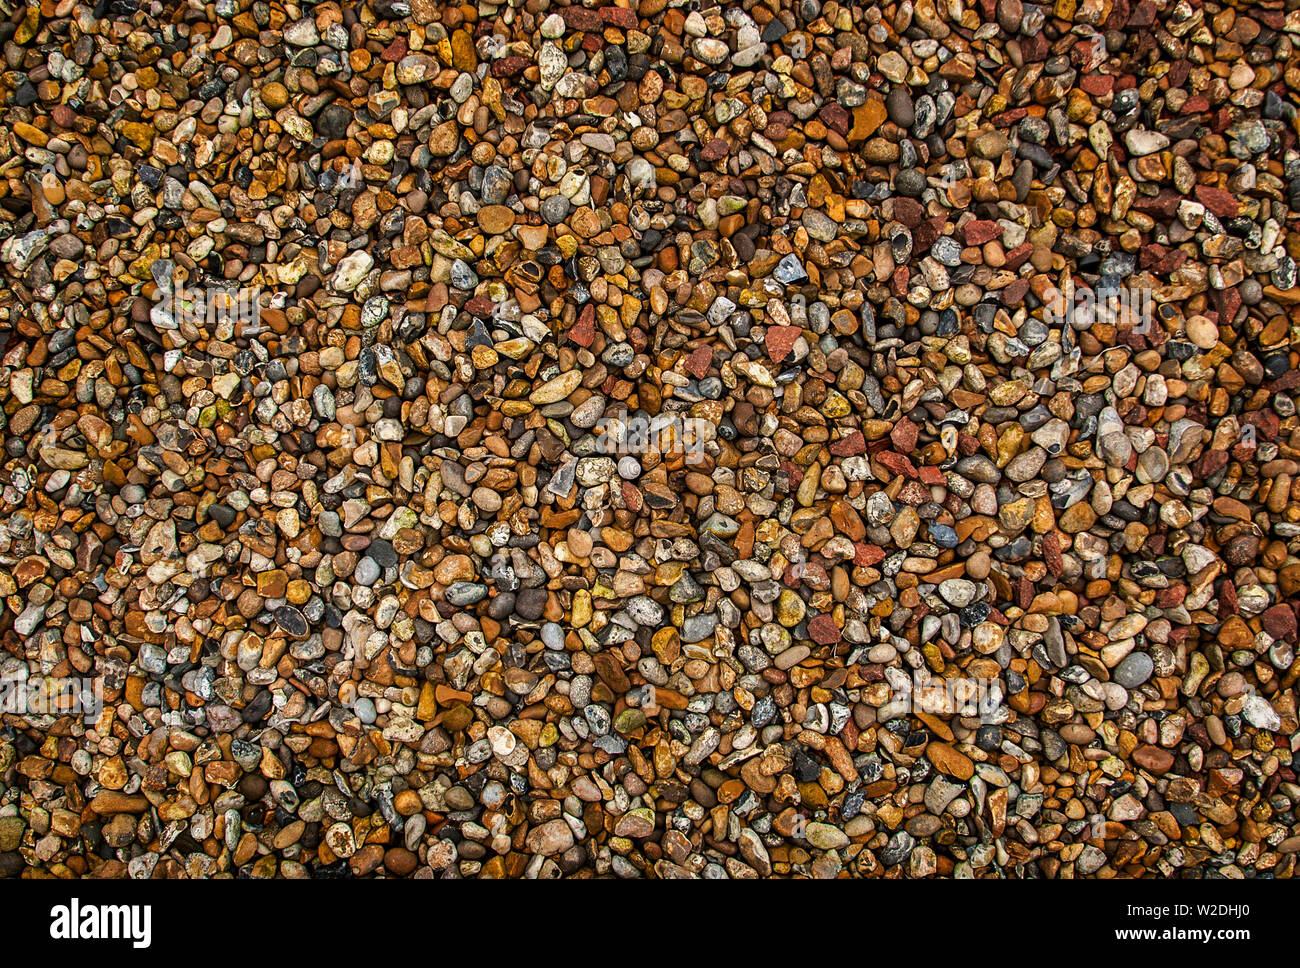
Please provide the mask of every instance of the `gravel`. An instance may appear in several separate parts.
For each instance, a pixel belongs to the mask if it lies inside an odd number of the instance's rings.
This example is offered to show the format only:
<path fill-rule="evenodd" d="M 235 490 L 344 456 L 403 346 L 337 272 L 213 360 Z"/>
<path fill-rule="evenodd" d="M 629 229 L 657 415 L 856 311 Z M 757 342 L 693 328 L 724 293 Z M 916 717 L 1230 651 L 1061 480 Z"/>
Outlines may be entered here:
<path fill-rule="evenodd" d="M 0 147 L 0 435 L 0 679 L 0 875 L 74 877 L 1292 877 L 1300 844 L 1295 648 L 1300 600 L 1297 229 L 1300 189 L 1293 15 L 1261 6 L 987 2 L 858 6 L 808 0 L 714 6 L 647 0 L 628 5 L 222 2 L 183 8 L 133 2 L 23 6 L 0 28 L 7 138 Z M 31 701 L 36 677 L 85 685 L 80 706 Z"/>

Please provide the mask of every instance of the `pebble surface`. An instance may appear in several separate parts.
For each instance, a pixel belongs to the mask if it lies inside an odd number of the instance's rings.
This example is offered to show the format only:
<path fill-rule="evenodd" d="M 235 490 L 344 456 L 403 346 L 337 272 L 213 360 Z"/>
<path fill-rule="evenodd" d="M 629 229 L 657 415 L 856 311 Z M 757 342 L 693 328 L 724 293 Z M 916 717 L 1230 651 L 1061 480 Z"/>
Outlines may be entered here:
<path fill-rule="evenodd" d="M 0 877 L 1293 877 L 1300 845 L 1296 646 L 1300 593 L 1298 14 L 1280 4 L 1137 0 L 826 2 L 435 3 L 430 0 L 291 3 L 39 0 L 0 23 L 5 131 L 0 143 L 0 677 L 96 678 L 105 700 L 99 717 L 6 708 L 0 716 Z M 705 429 L 695 450 L 638 431 L 646 420 Z M 209 311 L 252 291 L 256 314 L 186 311 L 187 294 L 206 291 Z M 957 683 L 981 683 L 980 702 L 920 703 Z"/>

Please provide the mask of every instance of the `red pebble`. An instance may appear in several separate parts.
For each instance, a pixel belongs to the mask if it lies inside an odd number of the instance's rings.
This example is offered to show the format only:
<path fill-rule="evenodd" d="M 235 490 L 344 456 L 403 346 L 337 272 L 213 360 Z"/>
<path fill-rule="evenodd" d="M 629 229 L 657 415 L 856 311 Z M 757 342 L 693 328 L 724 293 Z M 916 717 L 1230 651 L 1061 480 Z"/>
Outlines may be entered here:
<path fill-rule="evenodd" d="M 1060 542 L 1055 531 L 1049 531 L 1044 537 L 1042 543 L 1044 562 L 1052 575 L 1059 578 L 1062 573 L 1064 565 L 1060 547 Z"/>
<path fill-rule="evenodd" d="M 919 475 L 913 463 L 905 456 L 889 451 L 882 451 L 874 456 L 878 462 L 893 474 L 901 475 L 910 479 L 916 479 Z"/>
<path fill-rule="evenodd" d="M 855 544 L 855 551 L 854 562 L 855 566 L 869 567 L 882 561 L 885 556 L 884 550 L 875 545 L 861 544 Z"/>
<path fill-rule="evenodd" d="M 718 161 L 727 157 L 730 151 L 730 146 L 726 140 L 722 138 L 714 138 L 707 142 L 700 150 L 699 157 L 706 162 L 713 162 Z"/>
<path fill-rule="evenodd" d="M 820 645 L 833 645 L 839 642 L 841 637 L 840 629 L 836 626 L 832 616 L 825 614 L 812 617 L 808 622 L 808 631 L 811 638 Z"/>
<path fill-rule="evenodd" d="M 600 14 L 590 9 L 574 5 L 561 8 L 559 12 L 567 27 L 574 30 L 589 31 L 597 31 L 601 29 L 602 21 Z"/>
<path fill-rule="evenodd" d="M 1219 604 L 1217 615 L 1221 619 L 1237 613 L 1239 604 L 1235 587 L 1231 581 L 1225 580 L 1220 583 L 1219 590 Z"/>
<path fill-rule="evenodd" d="M 1268 384 L 1270 390 L 1277 391 L 1288 390 L 1300 385 L 1300 370 L 1293 369 L 1288 371 L 1276 380 Z"/>
<path fill-rule="evenodd" d="M 924 220 L 924 207 L 916 200 L 902 196 L 893 199 L 893 217 L 907 228 L 913 229 Z"/>
<path fill-rule="evenodd" d="M 701 346 L 694 350 L 687 358 L 684 364 L 687 371 L 697 379 L 704 379 L 713 361 L 713 349 L 707 346 Z"/>
<path fill-rule="evenodd" d="M 789 354 L 803 331 L 797 326 L 768 325 L 765 335 L 765 344 L 770 358 L 775 362 L 782 362 Z"/>
<path fill-rule="evenodd" d="M 595 332 L 594 319 L 594 308 L 589 304 L 580 315 L 577 321 L 570 330 L 568 334 L 569 340 L 583 347 L 590 347 L 594 339 Z"/>
<path fill-rule="evenodd" d="M 782 461 L 780 468 L 787 476 L 788 487 L 792 491 L 796 490 L 803 479 L 804 473 L 803 469 L 792 463 L 787 461 Z"/>
<path fill-rule="evenodd" d="M 913 233 L 914 251 L 928 249 L 943 235 L 949 216 L 945 215 L 939 215 L 923 221 L 917 226 Z"/>
<path fill-rule="evenodd" d="M 466 302 L 464 308 L 474 316 L 481 319 L 486 319 L 490 318 L 496 305 L 489 298 L 483 295 L 476 295 Z"/>
<path fill-rule="evenodd" d="M 996 222 L 989 220 L 973 220 L 965 224 L 962 228 L 964 243 L 968 246 L 981 245 L 991 240 L 999 237 L 1002 233 L 1002 228 Z"/>
<path fill-rule="evenodd" d="M 624 502 L 629 510 L 634 511 L 639 511 L 642 506 L 642 496 L 639 490 L 629 481 L 623 481 L 621 484 L 621 491 Z"/>
<path fill-rule="evenodd" d="M 1173 608 L 1178 606 L 1185 599 L 1186 593 L 1186 586 L 1179 585 L 1164 589 L 1156 590 L 1155 601 L 1158 608 Z"/>
<path fill-rule="evenodd" d="M 1204 185 L 1195 185 L 1194 190 L 1195 197 L 1218 218 L 1237 216 L 1239 209 L 1239 203 L 1232 193 L 1225 190 Z"/>
<path fill-rule="evenodd" d="M 915 448 L 918 439 L 919 427 L 909 419 L 905 417 L 897 422 L 890 433 L 890 438 L 898 452 L 902 454 L 910 454 Z"/>
<path fill-rule="evenodd" d="M 1132 9 L 1126 25 L 1130 28 L 1151 26 L 1155 20 L 1157 11 L 1153 0 L 1143 0 Z"/>
<path fill-rule="evenodd" d="M 1006 253 L 1004 267 L 1005 271 L 1015 271 L 1029 258 L 1033 251 L 1033 244 L 1029 242 L 1025 242 Z"/>
<path fill-rule="evenodd" d="M 640 23 L 637 14 L 633 9 L 613 6 L 604 6 L 599 9 L 600 17 L 608 24 L 624 29 L 636 29 Z"/>
<path fill-rule="evenodd" d="M 855 430 L 843 438 L 830 444 L 828 448 L 832 455 L 843 457 L 860 455 L 866 453 L 866 443 L 863 434 L 859 431 Z"/>
<path fill-rule="evenodd" d="M 1085 74 L 1080 81 L 1080 88 L 1091 96 L 1098 97 L 1110 94 L 1114 86 L 1115 79 L 1112 75 L 1094 74 Z"/>
<path fill-rule="evenodd" d="M 1295 613 L 1288 604 L 1278 604 L 1265 611 L 1262 616 L 1262 623 L 1266 631 L 1274 638 L 1295 641 L 1297 636 L 1297 621 Z"/>
<path fill-rule="evenodd" d="M 491 62 L 491 72 L 494 77 L 503 78 L 512 78 L 523 73 L 532 63 L 527 57 L 512 55 Z"/>
<path fill-rule="evenodd" d="M 918 473 L 921 483 L 928 485 L 946 485 L 947 481 L 943 471 L 939 468 L 931 465 L 926 465 L 918 468 Z"/>
<path fill-rule="evenodd" d="M 1001 289 L 1000 294 L 1003 305 L 1010 307 L 1018 306 L 1023 300 L 1029 289 L 1029 280 L 1022 278 L 1017 278 Z"/>
<path fill-rule="evenodd" d="M 1228 454 L 1220 450 L 1208 450 L 1197 460 L 1193 467 L 1194 473 L 1201 477 L 1207 477 L 1228 463 Z"/>
<path fill-rule="evenodd" d="M 848 133 L 852 119 L 848 111 L 838 104 L 833 102 L 822 107 L 818 113 L 818 117 L 828 128 L 837 132 L 842 136 Z"/>

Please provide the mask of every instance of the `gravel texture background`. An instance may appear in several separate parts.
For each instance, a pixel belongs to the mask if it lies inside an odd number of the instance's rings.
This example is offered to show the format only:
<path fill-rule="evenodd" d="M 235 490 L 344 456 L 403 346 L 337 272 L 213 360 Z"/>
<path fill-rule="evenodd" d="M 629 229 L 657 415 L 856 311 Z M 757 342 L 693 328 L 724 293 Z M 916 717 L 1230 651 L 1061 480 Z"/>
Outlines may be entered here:
<path fill-rule="evenodd" d="M 1290 4 L 1131 0 L 680 3 L 189 2 L 0 3 L 0 460 L 0 875 L 10 877 L 1292 877 L 1300 845 L 1296 654 L 1300 537 L 1298 12 Z M 44 703 L 38 680 L 87 690 Z"/>

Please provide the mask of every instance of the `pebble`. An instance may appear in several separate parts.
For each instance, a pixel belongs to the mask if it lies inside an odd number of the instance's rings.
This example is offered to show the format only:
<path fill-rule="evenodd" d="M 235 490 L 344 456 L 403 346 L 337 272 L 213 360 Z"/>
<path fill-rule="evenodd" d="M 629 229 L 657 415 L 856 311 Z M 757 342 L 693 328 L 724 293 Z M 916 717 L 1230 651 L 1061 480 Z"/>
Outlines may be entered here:
<path fill-rule="evenodd" d="M 1145 653 L 1131 653 L 1123 659 L 1115 669 L 1114 674 L 1114 681 L 1127 689 L 1134 689 L 1148 681 L 1154 673 L 1154 663 L 1150 656 Z"/>

